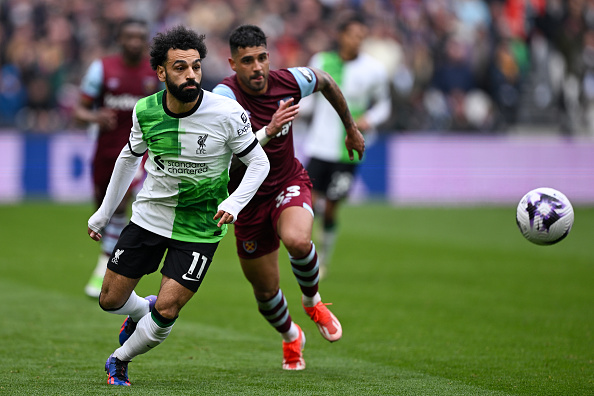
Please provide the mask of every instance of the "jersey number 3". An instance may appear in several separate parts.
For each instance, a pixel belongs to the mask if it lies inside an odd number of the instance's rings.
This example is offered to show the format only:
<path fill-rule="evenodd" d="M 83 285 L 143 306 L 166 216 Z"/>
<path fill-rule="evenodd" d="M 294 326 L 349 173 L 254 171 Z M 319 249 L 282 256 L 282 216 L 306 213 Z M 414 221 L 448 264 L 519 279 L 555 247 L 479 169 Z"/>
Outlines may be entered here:
<path fill-rule="evenodd" d="M 292 197 L 295 197 L 300 195 L 300 186 L 293 185 L 286 188 L 286 190 L 281 192 L 276 198 L 276 202 L 277 202 L 276 206 L 277 208 L 283 204 L 284 204 L 290 201 Z"/>

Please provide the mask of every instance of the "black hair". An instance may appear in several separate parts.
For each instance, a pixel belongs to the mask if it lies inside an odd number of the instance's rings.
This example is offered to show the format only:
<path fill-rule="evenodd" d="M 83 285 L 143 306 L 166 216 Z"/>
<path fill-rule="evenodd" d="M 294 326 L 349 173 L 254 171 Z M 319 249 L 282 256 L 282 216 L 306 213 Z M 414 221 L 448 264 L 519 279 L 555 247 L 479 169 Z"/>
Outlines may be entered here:
<path fill-rule="evenodd" d="M 233 30 L 229 39 L 229 43 L 231 54 L 236 53 L 239 48 L 255 47 L 262 46 L 267 47 L 267 39 L 265 34 L 258 26 L 248 24 L 242 25 Z"/>
<path fill-rule="evenodd" d="M 366 26 L 366 20 L 360 14 L 353 12 L 346 12 L 339 17 L 337 22 L 336 29 L 339 33 L 343 33 L 351 24 L 360 24 Z"/>
<path fill-rule="evenodd" d="M 120 37 L 123 31 L 127 26 L 132 25 L 139 25 L 148 31 L 148 24 L 145 20 L 134 18 L 126 18 L 119 24 L 116 37 Z"/>
<path fill-rule="evenodd" d="M 205 38 L 204 34 L 199 35 L 194 31 L 183 26 L 179 25 L 171 29 L 164 33 L 158 33 L 153 39 L 150 54 L 150 63 L 153 70 L 157 70 L 157 66 L 163 66 L 166 62 L 169 49 L 175 49 L 184 50 L 195 49 L 199 52 L 201 60 L 205 58 L 207 53 L 207 49 L 204 42 Z"/>

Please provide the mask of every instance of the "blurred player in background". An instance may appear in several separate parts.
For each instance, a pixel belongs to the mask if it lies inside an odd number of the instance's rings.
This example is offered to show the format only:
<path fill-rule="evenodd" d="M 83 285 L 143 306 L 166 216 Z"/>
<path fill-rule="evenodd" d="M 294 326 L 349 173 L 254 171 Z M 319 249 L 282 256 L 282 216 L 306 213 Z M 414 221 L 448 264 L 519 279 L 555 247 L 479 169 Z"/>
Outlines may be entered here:
<path fill-rule="evenodd" d="M 134 357 L 147 352 L 164 341 L 169 334 L 182 308 L 197 291 L 211 263 L 219 242 L 227 232 L 227 224 L 238 218 L 238 214 L 254 195 L 269 171 L 269 160 L 253 135 L 247 113 L 237 102 L 201 89 L 202 63 L 207 51 L 203 36 L 179 26 L 155 37 L 151 51 L 151 64 L 162 82 L 166 82 L 166 90 L 139 100 L 134 109 L 133 124 L 128 142 L 121 148 L 105 198 L 97 212 L 88 221 L 88 234 L 95 240 L 101 240 L 100 230 L 107 224 L 128 189 L 144 155 L 148 150 L 147 177 L 133 205 L 131 221 L 122 232 L 108 263 L 99 300 L 100 307 L 112 314 L 128 315 L 121 329 L 119 339 L 121 346 L 108 359 L 105 366 L 108 376 L 108 384 L 129 386 L 128 364 Z M 158 296 L 139 297 L 133 290 L 143 276 L 156 271 L 164 256 L 161 285 Z M 227 190 L 230 160 L 234 153 L 247 167 L 237 189 L 229 196 Z"/>
<path fill-rule="evenodd" d="M 225 79 L 212 91 L 237 100 L 249 113 L 253 129 L 269 158 L 271 165 L 271 171 L 255 196 L 245 208 L 235 225 L 237 251 L 244 274 L 252 286 L 260 313 L 283 337 L 283 370 L 300 370 L 306 368 L 302 353 L 306 339 L 300 327 L 292 321 L 285 298 L 280 288 L 278 257 L 281 240 L 288 251 L 292 269 L 301 289 L 303 307 L 325 338 L 332 342 L 341 338 L 342 330 L 340 323 L 321 300 L 318 290 L 319 277 L 317 253 L 311 239 L 313 212 L 311 205 L 311 183 L 306 171 L 295 155 L 291 122 L 298 112 L 298 103 L 301 98 L 320 90 L 338 113 L 347 132 L 346 147 L 352 157 L 355 150 L 361 157 L 364 150 L 364 140 L 353 119 L 338 86 L 326 72 L 304 67 L 274 70 L 269 70 L 270 64 L 266 36 L 258 26 L 243 25 L 233 31 L 229 40 L 231 55 L 229 62 L 235 74 Z M 244 166 L 230 172 L 230 192 L 234 189 L 245 171 Z"/>
<path fill-rule="evenodd" d="M 322 213 L 322 230 L 316 238 L 319 246 L 320 278 L 325 276 L 336 240 L 338 207 L 341 201 L 348 197 L 360 159 L 351 160 L 344 144 L 346 132 L 340 117 L 332 110 L 332 106 L 319 92 L 304 100 L 302 109 L 313 114 L 305 144 L 305 153 L 310 159 L 306 168 L 313 184 L 313 205 L 316 214 Z M 391 105 L 389 90 L 389 81 L 384 66 L 369 55 L 359 51 L 368 31 L 362 18 L 355 14 L 348 14 L 338 22 L 337 50 L 316 53 L 310 62 L 310 66 L 327 72 L 337 83 L 345 98 L 359 130 L 365 134 L 389 118 Z"/>
<path fill-rule="evenodd" d="M 100 205 L 105 195 L 116 158 L 128 140 L 132 124 L 132 109 L 139 99 L 156 92 L 161 86 L 155 72 L 151 67 L 146 52 L 148 45 L 148 26 L 143 20 L 127 19 L 119 26 L 118 39 L 120 53 L 96 60 L 91 64 L 82 81 L 80 91 L 80 100 L 75 109 L 74 116 L 78 122 L 92 124 L 98 128 L 94 157 L 92 164 L 92 176 L 94 187 L 94 197 L 96 208 Z M 128 222 L 128 208 L 134 194 L 130 190 L 124 197 L 103 232 L 101 252 L 94 271 L 85 288 L 85 293 L 92 297 L 98 298 L 108 259 L 122 230 Z M 145 173 L 140 169 L 137 178 L 137 183 L 142 181 Z"/>

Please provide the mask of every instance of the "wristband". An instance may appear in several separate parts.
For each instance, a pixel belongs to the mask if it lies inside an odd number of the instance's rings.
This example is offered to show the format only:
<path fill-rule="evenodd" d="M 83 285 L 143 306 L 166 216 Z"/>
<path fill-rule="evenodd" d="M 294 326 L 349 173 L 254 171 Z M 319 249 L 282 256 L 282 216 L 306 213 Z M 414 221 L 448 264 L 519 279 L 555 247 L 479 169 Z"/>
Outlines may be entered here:
<path fill-rule="evenodd" d="M 270 138 L 266 133 L 266 126 L 265 126 L 259 130 L 255 133 L 255 135 L 261 146 L 263 146 L 271 140 L 271 136 Z"/>

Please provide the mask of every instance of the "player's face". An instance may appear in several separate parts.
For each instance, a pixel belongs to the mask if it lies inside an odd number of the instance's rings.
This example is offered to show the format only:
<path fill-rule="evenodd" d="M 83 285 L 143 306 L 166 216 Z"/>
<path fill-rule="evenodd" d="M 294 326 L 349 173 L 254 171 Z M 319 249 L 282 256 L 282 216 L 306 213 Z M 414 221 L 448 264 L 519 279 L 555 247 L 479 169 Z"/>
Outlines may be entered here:
<path fill-rule="evenodd" d="M 338 40 L 341 53 L 347 59 L 353 59 L 357 57 L 361 46 L 364 39 L 366 38 L 368 31 L 367 27 L 365 25 L 358 23 L 350 23 L 347 27 L 339 36 Z"/>
<path fill-rule="evenodd" d="M 137 62 L 141 60 L 144 55 L 147 48 L 148 32 L 146 28 L 139 24 L 129 24 L 123 28 L 120 34 L 119 41 L 122 48 L 122 52 L 125 57 L 132 62 Z"/>
<path fill-rule="evenodd" d="M 229 61 L 231 68 L 236 72 L 240 86 L 243 90 L 252 95 L 258 95 L 266 92 L 270 65 L 269 58 L 269 54 L 265 46 L 261 46 L 255 47 L 239 48 Z"/>
<path fill-rule="evenodd" d="M 168 92 L 179 101 L 185 103 L 190 103 L 195 101 L 200 95 L 202 74 L 200 53 L 194 49 L 189 50 L 169 49 L 168 56 L 165 66 L 159 66 L 157 72 L 159 79 L 166 83 Z"/>

